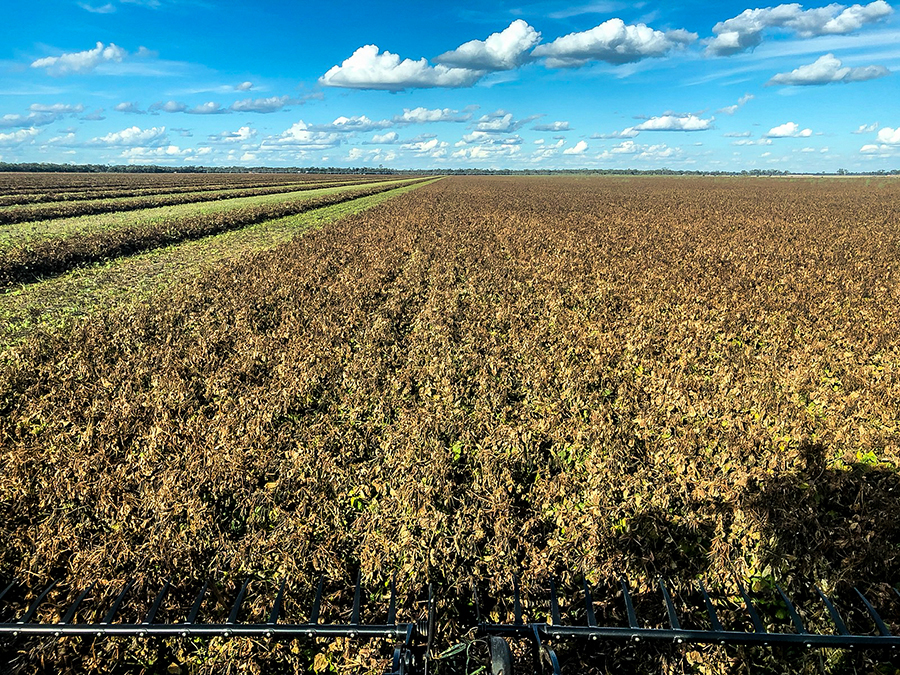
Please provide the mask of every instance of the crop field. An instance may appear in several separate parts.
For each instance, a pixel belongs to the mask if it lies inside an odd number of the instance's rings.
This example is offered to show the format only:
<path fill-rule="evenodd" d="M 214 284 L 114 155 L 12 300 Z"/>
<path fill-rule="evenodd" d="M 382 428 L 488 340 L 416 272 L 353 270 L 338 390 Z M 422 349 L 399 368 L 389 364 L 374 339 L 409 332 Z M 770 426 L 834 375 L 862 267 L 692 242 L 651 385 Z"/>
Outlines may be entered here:
<path fill-rule="evenodd" d="M 900 182 L 889 178 L 450 177 L 416 182 L 382 177 L 375 183 L 243 176 L 228 199 L 196 201 L 212 184 L 166 177 L 154 188 L 175 200 L 154 206 L 142 182 L 77 180 L 29 189 L 0 181 L 2 194 L 35 197 L 0 210 L 81 204 L 90 193 L 99 201 L 149 199 L 140 210 L 83 212 L 0 225 L 0 320 L 10 324 L 0 337 L 0 581 L 17 578 L 34 588 L 60 578 L 50 598 L 61 604 L 94 579 L 95 612 L 131 579 L 136 612 L 145 611 L 165 578 L 194 590 L 208 578 L 221 596 L 233 597 L 245 577 L 256 579 L 245 604 L 247 620 L 263 620 L 277 585 L 287 581 L 289 612 L 303 612 L 319 573 L 329 581 L 326 611 L 341 612 L 358 569 L 369 588 L 383 589 L 393 574 L 408 604 L 429 581 L 442 591 L 437 652 L 467 640 L 449 627 L 453 618 L 472 619 L 471 588 L 501 596 L 513 573 L 521 577 L 527 612 L 546 612 L 534 597 L 555 576 L 566 608 L 576 605 L 583 575 L 596 585 L 596 611 L 617 623 L 627 620 L 614 584 L 626 576 L 640 601 L 665 576 L 682 604 L 702 578 L 728 602 L 742 578 L 762 597 L 777 583 L 799 598 L 811 598 L 810 582 L 843 599 L 858 586 L 883 604 L 885 621 L 900 629 L 900 602 L 889 586 L 900 579 L 900 234 Z M 21 641 L 6 649 L 12 672 L 380 672 L 374 653 L 338 642 L 320 647 L 246 639 L 201 641 L 68 638 L 56 641 Z M 767 648 L 600 648 L 588 656 L 559 647 L 571 673 L 897 673 L 883 655 Z M 466 673 L 464 657 L 440 662 L 439 673 Z M 366 613 L 385 609 L 382 592 L 366 600 Z M 36 198 L 67 187 L 80 199 Z M 644 603 L 642 614 L 663 621 L 663 608 Z M 813 627 L 825 621 L 810 608 L 805 617 Z M 501 604 L 487 610 L 504 619 L 511 609 Z M 765 619 L 777 627 L 790 620 L 775 613 Z M 190 599 L 174 593 L 172 613 Z M 208 611 L 228 615 L 223 602 Z"/>

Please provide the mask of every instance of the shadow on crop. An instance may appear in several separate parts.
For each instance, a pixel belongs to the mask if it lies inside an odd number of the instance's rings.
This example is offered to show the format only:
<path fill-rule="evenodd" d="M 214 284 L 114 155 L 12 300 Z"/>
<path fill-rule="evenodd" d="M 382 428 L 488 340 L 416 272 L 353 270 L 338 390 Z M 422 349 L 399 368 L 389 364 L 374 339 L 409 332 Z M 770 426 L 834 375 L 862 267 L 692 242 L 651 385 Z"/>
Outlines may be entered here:
<path fill-rule="evenodd" d="M 796 470 L 762 481 L 752 481 L 730 500 L 703 500 L 682 504 L 685 511 L 695 508 L 701 526 L 686 527 L 679 515 L 654 509 L 631 515 L 617 543 L 627 567 L 650 578 L 669 577 L 684 621 L 707 621 L 702 611 L 691 614 L 703 602 L 696 590 L 697 578 L 719 576 L 724 570 L 712 568 L 710 545 L 715 536 L 730 537 L 736 547 L 739 537 L 752 532 L 753 549 L 740 551 L 754 572 L 744 581 L 770 631 L 795 632 L 777 593 L 776 582 L 790 595 L 810 632 L 838 633 L 816 591 L 821 587 L 834 602 L 851 633 L 875 634 L 875 625 L 856 592 L 857 587 L 871 601 L 894 634 L 900 636 L 900 599 L 890 585 L 900 581 L 900 477 L 893 466 L 878 462 L 874 455 L 862 455 L 853 463 L 834 462 L 831 450 L 821 445 L 803 446 Z M 595 650 L 584 643 L 559 646 L 559 656 L 567 663 L 569 672 L 678 672 L 692 661 L 715 673 L 783 673 L 788 663 L 792 672 L 808 674 L 900 673 L 900 659 L 883 650 L 808 649 L 800 647 L 717 647 L 657 645 L 627 646 L 604 644 Z M 664 626 L 666 621 L 660 593 L 647 592 L 633 598 L 641 624 Z M 728 592 L 715 597 L 722 617 L 731 617 L 737 630 L 751 630 L 742 603 Z M 598 587 L 595 599 L 607 596 L 611 601 L 603 607 L 611 625 L 627 625 L 615 583 L 609 583 L 604 594 Z M 701 523 L 724 522 L 724 533 Z M 735 568 L 735 577 L 747 576 Z"/>

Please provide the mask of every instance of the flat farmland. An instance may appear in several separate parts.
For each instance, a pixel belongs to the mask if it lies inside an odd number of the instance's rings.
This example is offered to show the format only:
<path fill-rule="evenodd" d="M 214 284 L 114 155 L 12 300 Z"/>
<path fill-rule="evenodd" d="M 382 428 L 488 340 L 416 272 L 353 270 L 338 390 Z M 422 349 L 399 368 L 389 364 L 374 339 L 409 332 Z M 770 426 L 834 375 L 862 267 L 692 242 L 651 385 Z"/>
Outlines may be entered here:
<path fill-rule="evenodd" d="M 405 595 L 432 581 L 445 599 L 440 651 L 464 638 L 448 629 L 452 619 L 471 616 L 471 587 L 499 593 L 518 574 L 529 598 L 556 576 L 566 608 L 575 603 L 583 574 L 597 587 L 597 610 L 616 623 L 625 619 L 613 586 L 624 575 L 640 599 L 663 577 L 686 599 L 700 578 L 733 599 L 737 577 L 763 595 L 777 583 L 800 598 L 810 598 L 810 581 L 843 598 L 857 585 L 886 607 L 884 617 L 896 630 L 900 608 L 888 585 L 900 578 L 900 526 L 897 522 L 900 450 L 900 183 L 893 179 L 580 177 L 451 177 L 405 189 L 402 194 L 237 256 L 222 256 L 135 302 L 94 308 L 88 316 L 36 327 L 0 353 L 0 575 L 38 585 L 61 578 L 53 597 L 61 603 L 92 579 L 107 599 L 129 579 L 144 611 L 164 578 L 210 581 L 232 598 L 244 577 L 260 580 L 247 603 L 247 620 L 263 620 L 268 592 L 286 579 L 291 603 L 303 605 L 318 574 L 348 588 L 358 569 L 373 588 L 396 575 Z M 15 672 L 160 672 L 173 662 L 193 673 L 303 671 L 312 668 L 312 653 L 295 645 L 243 640 L 196 643 L 71 640 L 10 647 Z M 878 672 L 877 655 L 733 648 L 673 649 L 610 648 L 579 664 L 580 655 L 560 649 L 573 672 Z M 111 219 L 88 229 L 63 219 L 43 221 L 55 234 L 0 237 L 0 270 L 41 260 L 121 230 Z M 338 644 L 317 667 L 377 671 L 378 665 Z M 371 198 L 380 184 L 334 188 Z M 212 210 L 223 201 L 163 207 Z M 76 257 L 53 273 L 70 273 L 83 263 Z M 442 672 L 463 672 L 449 658 Z M 23 257 L 53 239 L 37 258 Z M 810 609 L 810 625 L 825 625 Z M 510 608 L 489 608 L 504 619 Z M 281 194 L 247 198 L 285 200 Z"/>

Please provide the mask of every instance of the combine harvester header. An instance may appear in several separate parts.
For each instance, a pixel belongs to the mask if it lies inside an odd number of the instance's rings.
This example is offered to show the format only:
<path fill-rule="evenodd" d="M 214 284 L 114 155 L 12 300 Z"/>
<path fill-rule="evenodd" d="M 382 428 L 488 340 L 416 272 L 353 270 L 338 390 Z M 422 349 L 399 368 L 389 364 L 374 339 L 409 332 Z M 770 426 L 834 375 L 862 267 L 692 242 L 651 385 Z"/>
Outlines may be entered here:
<path fill-rule="evenodd" d="M 664 612 L 664 626 L 652 627 L 642 623 L 635 608 L 636 600 L 625 580 L 620 580 L 620 603 L 628 625 L 617 625 L 598 621 L 591 585 L 583 582 L 583 606 L 572 608 L 582 621 L 565 623 L 555 583 L 551 581 L 546 597 L 549 606 L 543 621 L 535 613 L 526 620 L 518 579 L 512 579 L 512 622 L 488 621 L 475 593 L 476 623 L 451 627 L 454 633 L 487 643 L 491 675 L 514 675 L 511 642 L 528 644 L 532 666 L 514 672 L 561 675 L 564 671 L 556 651 L 561 647 L 585 661 L 605 642 L 632 643 L 635 649 L 646 649 L 649 643 L 767 646 L 781 645 L 810 648 L 898 649 L 900 637 L 892 633 L 872 602 L 856 588 L 854 606 L 848 608 L 866 617 L 870 632 L 852 632 L 833 599 L 815 587 L 820 611 L 824 609 L 833 628 L 832 633 L 810 631 L 790 597 L 776 584 L 777 597 L 756 600 L 738 582 L 739 608 L 727 599 L 716 602 L 702 582 L 698 582 L 694 595 L 703 601 L 695 606 L 688 604 L 680 616 L 670 587 L 661 579 L 658 584 L 658 603 Z M 431 585 L 412 610 L 416 620 L 399 621 L 396 585 L 391 581 L 387 613 L 382 622 L 363 622 L 361 608 L 364 589 L 358 574 L 347 623 L 325 623 L 322 611 L 324 579 L 319 579 L 310 609 L 303 622 L 285 612 L 286 581 L 281 583 L 264 623 L 242 623 L 241 616 L 251 579 L 242 583 L 226 621 L 204 621 L 204 606 L 213 594 L 222 602 L 221 594 L 206 581 L 183 617 L 160 619 L 162 605 L 174 587 L 166 581 L 141 621 L 117 620 L 127 607 L 133 583 L 128 582 L 98 614 L 94 583 L 81 591 L 69 605 L 50 607 L 49 595 L 58 586 L 54 581 L 35 596 L 14 581 L 0 591 L 0 656 L 19 640 L 30 638 L 60 638 L 70 636 L 102 638 L 130 637 L 149 638 L 226 638 L 249 637 L 276 640 L 303 640 L 315 645 L 316 639 L 385 640 L 395 643 L 388 674 L 426 675 L 443 656 L 434 654 L 435 620 L 440 601 Z M 790 618 L 790 631 L 777 632 L 767 629 L 758 604 L 763 600 L 768 613 L 780 611 Z M 79 622 L 79 611 L 92 604 L 101 621 Z M 47 608 L 60 612 L 60 620 L 48 622 L 36 619 Z M 723 621 L 718 612 L 727 609 L 732 621 Z M 900 600 L 900 592 L 891 587 L 892 593 Z M 738 610 L 744 619 L 734 620 Z M 643 606 L 651 600 L 642 595 Z"/>

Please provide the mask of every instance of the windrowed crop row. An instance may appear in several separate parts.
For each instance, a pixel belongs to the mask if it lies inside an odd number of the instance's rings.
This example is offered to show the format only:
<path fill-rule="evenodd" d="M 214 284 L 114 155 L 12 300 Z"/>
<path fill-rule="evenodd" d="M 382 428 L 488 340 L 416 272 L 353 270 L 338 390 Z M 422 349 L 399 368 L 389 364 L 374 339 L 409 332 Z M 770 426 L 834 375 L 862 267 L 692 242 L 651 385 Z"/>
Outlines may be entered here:
<path fill-rule="evenodd" d="M 380 181 L 359 181 L 351 183 L 339 181 L 330 183 L 318 182 L 301 185 L 295 184 L 235 189 L 192 191 L 185 193 L 169 192 L 122 198 L 34 204 L 12 206 L 0 209 L 0 225 L 12 224 L 40 220 L 46 220 L 125 211 L 131 211 L 173 205 L 217 201 L 259 195 L 288 193 L 346 185 L 357 185 Z"/>
<path fill-rule="evenodd" d="M 27 283 L 48 276 L 59 274 L 79 266 L 134 253 L 186 240 L 244 227 L 264 221 L 304 212 L 308 210 L 380 193 L 403 186 L 415 181 L 380 183 L 369 186 L 347 186 L 345 190 L 306 199 L 295 197 L 272 203 L 237 207 L 210 213 L 194 213 L 179 217 L 163 218 L 121 226 L 117 228 L 61 238 L 37 239 L 0 251 L 0 288 L 20 283 Z"/>
<path fill-rule="evenodd" d="M 0 206 L 10 206 L 53 202 L 76 201 L 142 196 L 154 194 L 176 194 L 190 192 L 209 192 L 227 190 L 273 187 L 273 183 L 249 183 L 242 185 L 199 185 L 174 187 L 122 188 L 96 188 L 88 190 L 78 189 L 67 191 L 48 191 L 0 196 Z M 298 181 L 294 183 L 288 183 L 283 185 L 304 185 L 309 183 Z"/>
<path fill-rule="evenodd" d="M 165 190 L 172 187 L 194 187 L 201 189 L 207 186 L 219 186 L 236 188 L 259 184 L 273 185 L 286 183 L 349 180 L 356 178 L 374 178 L 379 176 L 362 174 L 343 174 L 253 173 L 231 174 L 203 173 L 190 174 L 176 173 L 132 173 L 128 174 L 110 173 L 83 174 L 79 173 L 28 173 L 10 172 L 0 174 L 0 196 L 52 192 L 81 191 L 96 189 L 135 189 L 139 188 Z"/>
<path fill-rule="evenodd" d="M 777 580 L 796 597 L 806 597 L 803 581 L 814 580 L 841 595 L 860 583 L 882 602 L 891 591 L 877 582 L 900 579 L 897 466 L 900 458 L 900 234 L 893 211 L 900 184 L 848 182 L 451 178 L 306 235 L 270 253 L 240 259 L 130 311 L 105 313 L 67 332 L 41 334 L 0 357 L 0 573 L 42 581 L 61 573 L 75 588 L 94 578 L 111 590 L 130 577 L 147 607 L 160 577 L 175 569 L 183 579 L 210 577 L 231 594 L 244 575 L 297 581 L 318 575 L 348 581 L 359 566 L 366 580 L 402 579 L 439 584 L 444 618 L 471 613 L 469 587 L 500 585 L 518 572 L 527 590 L 558 574 L 564 606 L 577 602 L 580 570 L 605 587 L 622 573 L 645 591 L 663 574 L 685 593 L 703 576 L 732 589 L 734 574 L 768 588 Z M 764 650 L 623 651 L 604 645 L 594 661 L 573 672 L 734 672 L 736 657 L 749 671 L 817 673 L 818 654 Z M 308 653 L 269 644 L 236 641 L 197 649 L 185 665 L 200 674 L 220 672 L 238 660 L 250 671 L 311 670 Z M 17 655 L 22 673 L 46 663 L 80 672 L 111 670 L 112 656 L 140 658 L 142 642 L 67 642 Z M 620 597 L 596 595 L 598 612 L 623 622 Z M 182 647 L 155 646 L 158 662 Z M 857 672 L 874 672 L 872 663 L 856 656 Z M 247 613 L 262 618 L 267 607 L 259 601 Z M 438 652 L 463 636 L 444 634 Z"/>
<path fill-rule="evenodd" d="M 312 176 L 291 174 L 286 177 L 275 174 L 278 180 L 266 179 L 262 176 L 255 176 L 256 180 L 248 180 L 249 176 L 245 176 L 243 180 L 195 182 L 190 184 L 166 184 L 133 182 L 129 184 L 116 184 L 99 181 L 92 187 L 80 186 L 50 189 L 39 187 L 23 187 L 30 184 L 33 174 L 22 174 L 20 178 L 22 188 L 12 194 L 0 194 L 0 206 L 93 199 L 113 198 L 159 194 L 166 194 L 259 188 L 296 185 L 323 185 L 337 183 L 347 183 L 358 184 L 388 180 L 391 176 L 363 175 L 328 175 Z"/>

